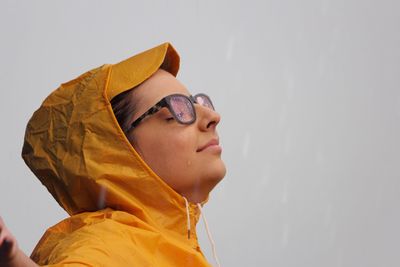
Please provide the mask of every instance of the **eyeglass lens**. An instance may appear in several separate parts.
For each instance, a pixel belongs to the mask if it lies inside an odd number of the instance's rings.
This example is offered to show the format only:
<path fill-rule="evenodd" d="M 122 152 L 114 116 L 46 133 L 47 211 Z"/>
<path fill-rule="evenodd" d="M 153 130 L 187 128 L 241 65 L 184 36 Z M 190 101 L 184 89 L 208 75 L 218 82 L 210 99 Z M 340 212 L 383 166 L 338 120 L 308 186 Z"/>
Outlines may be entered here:
<path fill-rule="evenodd" d="M 195 97 L 196 102 L 201 105 L 209 108 L 213 110 L 214 110 L 214 108 L 211 102 L 211 101 L 208 96 L 201 94 L 197 95 Z"/>
<path fill-rule="evenodd" d="M 171 95 L 168 99 L 169 106 L 172 110 L 171 111 L 176 119 L 180 122 L 185 124 L 189 124 L 194 121 L 196 116 L 193 104 L 189 98 L 181 95 Z M 203 94 L 199 94 L 194 97 L 195 102 L 210 109 L 215 110 L 209 97 Z"/>
<path fill-rule="evenodd" d="M 176 117 L 180 122 L 187 123 L 191 122 L 194 118 L 194 112 L 193 107 L 191 103 L 187 98 L 180 96 L 172 96 L 169 100 L 170 107 L 171 107 Z"/>

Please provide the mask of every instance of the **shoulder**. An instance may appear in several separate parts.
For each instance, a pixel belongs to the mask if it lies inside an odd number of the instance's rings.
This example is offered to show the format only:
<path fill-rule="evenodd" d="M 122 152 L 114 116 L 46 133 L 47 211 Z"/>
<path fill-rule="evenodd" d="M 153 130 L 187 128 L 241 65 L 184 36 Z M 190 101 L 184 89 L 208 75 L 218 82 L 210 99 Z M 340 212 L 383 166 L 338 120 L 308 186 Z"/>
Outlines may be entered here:
<path fill-rule="evenodd" d="M 33 251 L 31 258 L 40 265 L 78 263 L 82 265 L 97 266 L 126 266 L 131 262 L 131 258 L 140 259 L 142 254 L 136 240 L 140 242 L 143 232 L 147 237 L 150 231 L 136 217 L 128 213 L 106 209 L 100 211 L 92 212 L 88 212 L 76 215 L 64 220 L 52 227 L 48 229 Z"/>

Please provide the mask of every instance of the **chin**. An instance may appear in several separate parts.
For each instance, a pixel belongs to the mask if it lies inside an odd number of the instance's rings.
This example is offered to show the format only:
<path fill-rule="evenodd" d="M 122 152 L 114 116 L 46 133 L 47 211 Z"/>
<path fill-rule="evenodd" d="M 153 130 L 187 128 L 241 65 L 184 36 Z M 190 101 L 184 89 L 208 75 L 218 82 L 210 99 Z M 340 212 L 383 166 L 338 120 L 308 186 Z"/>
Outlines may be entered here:
<path fill-rule="evenodd" d="M 209 186 L 210 187 L 211 187 L 209 191 L 210 191 L 224 178 L 226 173 L 226 169 L 225 165 L 222 160 L 217 164 L 213 164 L 213 166 L 209 166 L 208 169 L 209 173 L 207 173 L 207 178 L 206 180 Z"/>
<path fill-rule="evenodd" d="M 226 169 L 225 165 L 221 159 L 217 161 L 211 162 L 205 165 L 206 167 L 202 168 L 202 172 L 194 186 L 191 186 L 186 195 L 191 202 L 200 203 L 207 199 L 209 194 L 213 189 L 224 177 L 226 173 Z"/>

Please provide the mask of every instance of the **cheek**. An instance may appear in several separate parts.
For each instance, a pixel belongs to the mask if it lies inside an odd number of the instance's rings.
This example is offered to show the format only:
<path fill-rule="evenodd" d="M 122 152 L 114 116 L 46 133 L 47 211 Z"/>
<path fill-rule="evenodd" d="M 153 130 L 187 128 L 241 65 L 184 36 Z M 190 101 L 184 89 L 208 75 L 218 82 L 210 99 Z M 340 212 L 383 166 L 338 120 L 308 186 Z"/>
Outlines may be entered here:
<path fill-rule="evenodd" d="M 142 134 L 140 132 L 135 136 L 137 149 L 138 151 L 149 166 L 158 174 L 163 177 L 174 175 L 180 172 L 187 171 L 184 169 L 192 164 L 192 159 L 196 151 L 196 143 L 193 135 L 189 135 L 186 129 L 163 129 L 155 129 Z"/>

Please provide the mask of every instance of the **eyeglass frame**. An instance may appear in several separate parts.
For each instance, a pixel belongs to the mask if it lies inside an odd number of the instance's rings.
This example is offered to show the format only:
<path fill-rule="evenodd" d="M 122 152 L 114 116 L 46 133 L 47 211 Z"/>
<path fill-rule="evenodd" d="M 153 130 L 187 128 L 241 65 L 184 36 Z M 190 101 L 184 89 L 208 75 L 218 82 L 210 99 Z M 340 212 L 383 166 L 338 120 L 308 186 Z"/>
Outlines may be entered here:
<path fill-rule="evenodd" d="M 208 100 L 211 105 L 211 110 L 215 110 L 214 106 L 209 96 L 203 93 L 199 93 L 194 96 L 191 95 L 189 96 L 181 94 L 172 94 L 164 97 L 153 106 L 150 108 L 139 117 L 133 122 L 131 124 L 127 132 L 129 132 L 139 125 L 138 124 L 144 120 L 145 118 L 154 114 L 160 110 L 165 107 L 167 107 L 170 112 L 175 120 L 176 121 L 181 124 L 185 124 L 187 125 L 191 124 L 195 122 L 197 118 L 197 114 L 195 109 L 194 104 L 199 104 L 196 100 L 197 97 L 202 96 L 208 99 Z M 167 99 L 168 99 L 175 96 L 178 96 L 186 98 L 189 102 L 193 111 L 193 119 L 187 122 L 183 122 L 177 118 L 176 114 L 175 113 L 172 109 Z M 208 106 L 202 105 L 203 106 L 207 107 Z"/>

